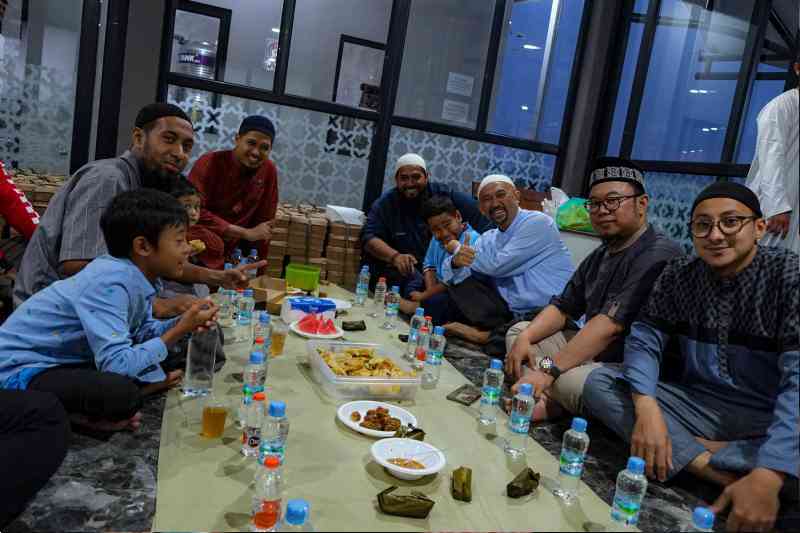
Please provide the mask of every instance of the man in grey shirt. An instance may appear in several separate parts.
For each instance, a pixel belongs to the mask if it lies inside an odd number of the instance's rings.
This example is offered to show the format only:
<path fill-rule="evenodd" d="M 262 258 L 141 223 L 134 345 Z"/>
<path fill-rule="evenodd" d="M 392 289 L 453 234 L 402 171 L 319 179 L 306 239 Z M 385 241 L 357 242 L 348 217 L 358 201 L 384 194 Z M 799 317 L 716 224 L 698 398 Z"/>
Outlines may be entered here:
<path fill-rule="evenodd" d="M 25 252 L 16 280 L 14 299 L 17 306 L 32 295 L 55 281 L 75 274 L 95 258 L 108 252 L 99 225 L 100 217 L 112 198 L 121 192 L 145 187 L 165 190 L 187 165 L 194 142 L 193 128 L 190 119 L 179 107 L 170 104 L 154 103 L 142 108 L 136 118 L 131 148 L 119 157 L 91 162 L 81 168 L 68 180 L 51 201 Z M 247 285 L 248 279 L 243 270 L 216 271 L 188 264 L 180 281 L 188 283 L 202 283 L 233 288 Z M 154 315 L 163 318 L 177 315 L 186 310 L 193 298 L 185 297 L 169 300 L 155 300 Z"/>

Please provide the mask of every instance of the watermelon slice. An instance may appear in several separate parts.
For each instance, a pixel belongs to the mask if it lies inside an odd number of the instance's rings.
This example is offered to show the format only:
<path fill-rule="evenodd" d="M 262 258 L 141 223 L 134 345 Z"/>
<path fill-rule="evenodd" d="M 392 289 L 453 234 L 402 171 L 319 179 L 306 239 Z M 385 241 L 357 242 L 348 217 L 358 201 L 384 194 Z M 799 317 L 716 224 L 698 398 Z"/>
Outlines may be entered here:
<path fill-rule="evenodd" d="M 331 319 L 327 319 L 322 321 L 321 325 L 317 333 L 320 334 L 327 335 L 336 334 L 338 330 Z"/>
<path fill-rule="evenodd" d="M 317 334 L 320 326 L 320 319 L 316 315 L 312 314 L 308 314 L 298 322 L 298 328 L 302 331 L 306 333 L 313 334 Z"/>

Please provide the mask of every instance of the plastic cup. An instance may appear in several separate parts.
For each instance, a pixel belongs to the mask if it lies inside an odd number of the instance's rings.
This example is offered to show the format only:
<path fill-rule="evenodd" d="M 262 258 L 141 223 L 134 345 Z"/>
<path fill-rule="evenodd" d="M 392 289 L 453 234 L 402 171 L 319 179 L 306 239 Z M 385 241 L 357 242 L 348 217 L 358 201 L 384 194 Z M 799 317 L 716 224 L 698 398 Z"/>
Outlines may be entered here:
<path fill-rule="evenodd" d="M 229 411 L 228 403 L 223 400 L 209 396 L 204 403 L 202 415 L 202 424 L 201 435 L 207 438 L 217 438 L 221 437 L 224 431 L 227 415 Z"/>
<path fill-rule="evenodd" d="M 273 358 L 283 354 L 286 338 L 288 334 L 288 327 L 281 321 L 274 322 L 272 331 L 270 353 Z"/>

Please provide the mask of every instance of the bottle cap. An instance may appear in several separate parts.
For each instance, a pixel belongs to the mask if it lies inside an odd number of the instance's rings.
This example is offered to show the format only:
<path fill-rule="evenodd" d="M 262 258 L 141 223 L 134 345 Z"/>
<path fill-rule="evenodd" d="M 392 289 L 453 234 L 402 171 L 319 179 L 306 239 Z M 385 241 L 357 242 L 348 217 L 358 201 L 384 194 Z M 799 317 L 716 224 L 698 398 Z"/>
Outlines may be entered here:
<path fill-rule="evenodd" d="M 699 529 L 712 529 L 715 521 L 715 513 L 706 507 L 696 507 L 693 512 L 693 524 Z"/>
<path fill-rule="evenodd" d="M 439 335 L 443 336 L 444 334 L 444 327 L 442 326 L 435 326 L 434 329 L 434 335 Z"/>
<path fill-rule="evenodd" d="M 587 427 L 587 422 L 585 419 L 578 417 L 573 418 L 571 428 L 578 432 L 585 432 Z"/>
<path fill-rule="evenodd" d="M 287 505 L 285 518 L 285 522 L 293 526 L 302 526 L 307 520 L 309 512 L 309 505 L 307 501 L 303 499 L 292 499 L 287 502 Z"/>
<path fill-rule="evenodd" d="M 264 338 L 260 336 L 259 336 L 254 339 L 254 344 L 263 344 L 264 342 Z"/>
<path fill-rule="evenodd" d="M 362 274 L 364 272 L 368 272 L 369 270 L 368 266 L 364 265 L 365 266 L 362 266 L 361 270 Z"/>
<path fill-rule="evenodd" d="M 269 410 L 268 412 L 270 416 L 275 417 L 284 417 L 285 415 L 286 404 L 282 401 L 275 400 L 270 402 L 269 406 Z"/>
<path fill-rule="evenodd" d="M 253 400 L 256 401 L 264 401 L 266 398 L 265 394 L 262 392 L 258 392 L 253 395 Z"/>
<path fill-rule="evenodd" d="M 262 364 L 264 361 L 264 357 L 265 359 L 264 353 L 259 351 L 256 351 L 251 353 L 250 358 L 250 363 L 253 364 Z"/>
<path fill-rule="evenodd" d="M 229 270 L 233 268 L 233 265 L 230 263 L 225 263 L 224 266 L 224 270 Z"/>
<path fill-rule="evenodd" d="M 250 251 L 250 255 L 253 256 L 257 256 L 258 254 L 258 250 L 256 248 L 252 248 Z"/>
<path fill-rule="evenodd" d="M 247 297 L 252 297 L 254 293 L 253 291 L 254 290 L 249 288 L 244 290 L 244 295 Z"/>
<path fill-rule="evenodd" d="M 432 321 L 432 317 L 429 315 L 427 315 L 423 317 L 426 319 L 424 320 L 428 321 Z"/>
<path fill-rule="evenodd" d="M 259 318 L 260 323 L 266 324 L 271 322 L 271 318 L 268 312 L 261 312 Z"/>
<path fill-rule="evenodd" d="M 391 291 L 391 292 L 395 293 L 399 293 L 399 286 L 392 286 Z"/>
<path fill-rule="evenodd" d="M 416 350 L 415 355 L 416 359 L 421 361 L 425 361 L 427 357 L 425 349 L 422 347 L 417 347 Z"/>
<path fill-rule="evenodd" d="M 240 288 L 236 289 L 236 292 L 240 294 L 243 294 L 244 293 L 244 289 Z"/>
<path fill-rule="evenodd" d="M 519 387 L 518 391 L 520 395 L 527 396 L 531 396 L 533 388 L 532 389 L 532 384 L 528 383 L 524 383 Z"/>
<path fill-rule="evenodd" d="M 382 283 L 386 283 L 386 278 L 384 277 L 379 277 L 379 282 Z"/>
<path fill-rule="evenodd" d="M 428 334 L 429 332 L 429 330 L 427 326 L 422 326 L 419 331 L 420 331 L 420 333 Z"/>
<path fill-rule="evenodd" d="M 503 366 L 502 360 L 498 359 L 492 359 L 490 363 L 490 368 L 496 370 L 502 370 Z"/>
<path fill-rule="evenodd" d="M 264 466 L 271 469 L 274 469 L 280 466 L 280 460 L 278 456 L 273 455 L 269 455 L 265 458 L 264 462 Z"/>
<path fill-rule="evenodd" d="M 645 462 L 641 457 L 631 456 L 628 461 L 627 465 L 627 469 L 632 472 L 636 474 L 643 474 L 645 469 Z"/>
<path fill-rule="evenodd" d="M 424 309 L 421 307 L 417 307 L 415 311 L 415 316 L 418 316 L 423 317 L 424 315 Z"/>
<path fill-rule="evenodd" d="M 242 250 L 239 248 L 235 248 L 233 252 L 233 255 L 240 255 L 242 254 Z"/>

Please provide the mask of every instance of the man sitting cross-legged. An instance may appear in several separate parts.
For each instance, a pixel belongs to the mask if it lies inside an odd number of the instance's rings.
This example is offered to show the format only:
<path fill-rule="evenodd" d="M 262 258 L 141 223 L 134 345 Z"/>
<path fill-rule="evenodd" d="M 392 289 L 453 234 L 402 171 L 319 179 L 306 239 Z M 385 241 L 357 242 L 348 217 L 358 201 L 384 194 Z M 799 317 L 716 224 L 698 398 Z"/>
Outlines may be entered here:
<path fill-rule="evenodd" d="M 685 470 L 726 487 L 713 509 L 718 513 L 733 504 L 727 527 L 733 530 L 770 531 L 779 507 L 779 493 L 786 482 L 795 488 L 800 464 L 800 447 L 798 443 L 800 355 L 800 259 L 791 251 L 757 245 L 767 228 L 756 195 L 744 186 L 722 181 L 704 189 L 693 204 L 690 226 L 697 257 L 681 257 L 667 264 L 625 343 L 623 369 L 598 368 L 589 375 L 582 395 L 586 411 L 631 443 L 631 454 L 644 458 L 648 475 L 663 481 Z M 677 339 L 685 366 L 681 380 L 673 383 L 660 380 L 659 367 L 668 340 Z"/>
<path fill-rule="evenodd" d="M 149 189 L 123 192 L 115 197 L 101 218 L 100 224 L 110 255 L 100 256 L 72 277 L 56 282 L 27 299 L 0 328 L 0 388 L 35 390 L 54 393 L 75 422 L 99 430 L 136 429 L 140 424 L 139 408 L 143 394 L 177 384 L 183 374 L 179 369 L 166 375 L 159 364 L 167 357 L 168 348 L 196 328 L 209 326 L 218 308 L 209 300 L 198 300 L 181 317 L 162 322 L 152 318 L 152 304 L 162 277 L 180 278 L 191 249 L 186 240 L 187 211 L 168 194 Z"/>

